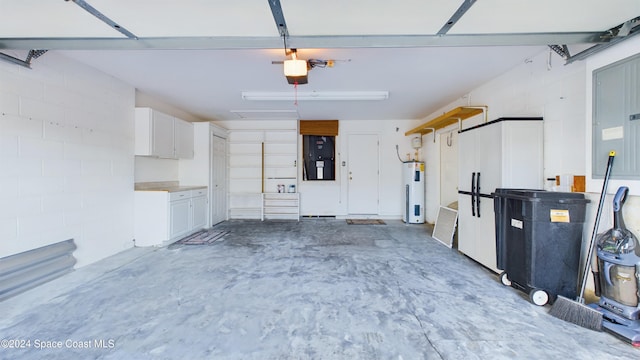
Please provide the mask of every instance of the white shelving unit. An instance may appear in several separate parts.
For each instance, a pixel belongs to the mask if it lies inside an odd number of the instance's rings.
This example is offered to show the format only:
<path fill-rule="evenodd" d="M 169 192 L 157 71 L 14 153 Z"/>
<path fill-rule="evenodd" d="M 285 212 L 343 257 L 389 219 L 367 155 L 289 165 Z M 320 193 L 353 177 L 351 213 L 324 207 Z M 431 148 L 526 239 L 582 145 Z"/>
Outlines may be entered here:
<path fill-rule="evenodd" d="M 267 194 L 277 194 L 279 184 L 284 185 L 287 192 L 291 184 L 297 188 L 297 150 L 298 146 L 297 121 L 291 121 L 291 128 L 285 129 L 250 130 L 244 129 L 230 131 L 228 138 L 229 148 L 229 219 L 263 219 L 263 192 Z M 298 200 L 296 201 L 296 214 L 299 208 Z M 284 195 L 294 195 L 298 198 L 296 193 Z"/>
<path fill-rule="evenodd" d="M 262 193 L 262 213 L 261 217 L 262 221 L 271 219 L 276 220 L 299 220 L 300 216 L 299 207 L 299 193 Z"/>

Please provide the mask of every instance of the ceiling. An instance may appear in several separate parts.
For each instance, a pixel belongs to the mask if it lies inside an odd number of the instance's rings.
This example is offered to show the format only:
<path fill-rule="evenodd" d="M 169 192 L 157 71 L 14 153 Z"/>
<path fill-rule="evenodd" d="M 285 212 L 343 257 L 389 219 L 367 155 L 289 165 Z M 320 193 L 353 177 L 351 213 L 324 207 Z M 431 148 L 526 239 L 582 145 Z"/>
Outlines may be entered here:
<path fill-rule="evenodd" d="M 606 45 L 636 32 L 640 13 L 640 0 L 586 0 L 402 0 L 379 2 L 363 0 L 246 0 L 242 1 L 198 0 L 169 1 L 165 0 L 0 0 L 0 52 L 37 49 L 55 51 L 88 64 L 125 81 L 143 92 L 204 120 L 271 119 L 419 119 L 462 96 L 479 85 L 544 51 L 550 51 L 549 45 L 568 45 L 564 53 L 553 53 L 560 63 L 574 55 L 570 49 Z M 389 98 L 381 101 L 245 101 L 240 94 L 245 91 L 302 93 L 332 91 L 389 91 Z M 298 58 L 306 59 L 336 60 L 333 67 L 316 67 L 310 70 L 308 84 L 294 86 L 287 83 L 281 64 L 271 64 L 285 59 L 285 47 L 298 49 Z M 36 69 L 39 60 L 33 57 L 30 66 Z"/>

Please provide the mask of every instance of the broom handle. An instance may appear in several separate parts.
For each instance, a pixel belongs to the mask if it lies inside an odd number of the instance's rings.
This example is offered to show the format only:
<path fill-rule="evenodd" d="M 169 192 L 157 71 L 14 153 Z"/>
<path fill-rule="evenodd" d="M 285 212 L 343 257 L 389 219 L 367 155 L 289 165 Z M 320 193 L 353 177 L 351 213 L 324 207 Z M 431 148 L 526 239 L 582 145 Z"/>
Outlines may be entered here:
<path fill-rule="evenodd" d="M 584 294 L 589 273 L 589 268 L 591 264 L 595 246 L 595 242 L 599 225 L 602 209 L 606 195 L 606 192 L 614 157 L 615 157 L 615 151 L 610 151 L 601 192 L 594 225 L 588 249 L 583 276 L 581 282 L 581 286 L 578 300 L 580 303 L 584 303 Z"/>

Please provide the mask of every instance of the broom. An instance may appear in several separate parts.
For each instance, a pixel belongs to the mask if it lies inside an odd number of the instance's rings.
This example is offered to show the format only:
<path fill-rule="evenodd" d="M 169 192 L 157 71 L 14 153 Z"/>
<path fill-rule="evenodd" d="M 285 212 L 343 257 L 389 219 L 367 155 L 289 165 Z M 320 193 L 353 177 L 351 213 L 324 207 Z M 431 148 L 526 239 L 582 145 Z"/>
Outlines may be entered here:
<path fill-rule="evenodd" d="M 575 301 L 559 295 L 554 303 L 549 313 L 550 315 L 586 328 L 594 330 L 601 331 L 602 327 L 603 315 L 598 311 L 586 305 L 585 304 L 584 294 L 589 273 L 589 268 L 591 264 L 603 205 L 605 199 L 607 186 L 610 175 L 611 169 L 615 155 L 615 151 L 611 151 L 609 155 L 599 203 L 596 214 L 595 222 L 591 237 L 585 262 L 585 267 L 581 281 L 579 294 Z"/>

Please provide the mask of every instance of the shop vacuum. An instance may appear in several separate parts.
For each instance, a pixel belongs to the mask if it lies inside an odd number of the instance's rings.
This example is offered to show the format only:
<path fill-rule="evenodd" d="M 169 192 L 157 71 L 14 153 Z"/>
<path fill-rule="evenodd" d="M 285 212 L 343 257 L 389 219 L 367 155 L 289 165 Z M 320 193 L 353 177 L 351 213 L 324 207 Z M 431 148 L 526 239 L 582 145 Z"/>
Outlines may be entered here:
<path fill-rule="evenodd" d="M 606 331 L 631 344 L 635 347 L 640 347 L 640 244 L 636 236 L 625 227 L 622 210 L 629 188 L 624 186 L 619 188 L 614 197 L 613 203 L 614 221 L 613 228 L 597 236 L 597 254 L 599 275 L 596 279 L 596 295 L 600 296 L 599 303 L 589 305 L 603 314 L 602 328 Z"/>

